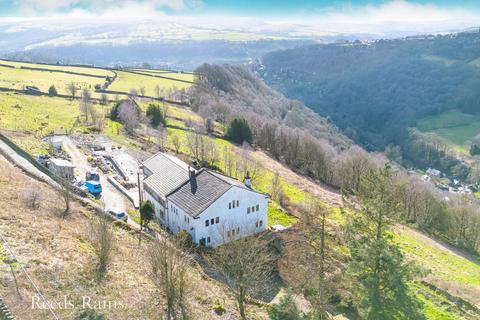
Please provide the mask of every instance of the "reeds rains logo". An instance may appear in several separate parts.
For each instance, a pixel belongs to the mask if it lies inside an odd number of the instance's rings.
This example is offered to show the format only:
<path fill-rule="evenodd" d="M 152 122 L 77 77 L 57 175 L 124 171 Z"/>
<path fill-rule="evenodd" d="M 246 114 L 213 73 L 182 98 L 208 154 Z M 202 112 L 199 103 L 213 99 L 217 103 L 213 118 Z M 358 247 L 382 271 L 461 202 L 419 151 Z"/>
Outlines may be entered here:
<path fill-rule="evenodd" d="M 91 297 L 87 296 L 83 296 L 79 299 L 74 300 L 67 296 L 65 296 L 59 300 L 58 299 L 46 300 L 36 295 L 32 296 L 31 303 L 31 308 L 34 309 L 46 310 L 47 309 L 57 310 L 68 309 L 88 309 L 103 310 L 124 309 L 125 305 L 121 301 L 103 300 L 96 300 Z"/>

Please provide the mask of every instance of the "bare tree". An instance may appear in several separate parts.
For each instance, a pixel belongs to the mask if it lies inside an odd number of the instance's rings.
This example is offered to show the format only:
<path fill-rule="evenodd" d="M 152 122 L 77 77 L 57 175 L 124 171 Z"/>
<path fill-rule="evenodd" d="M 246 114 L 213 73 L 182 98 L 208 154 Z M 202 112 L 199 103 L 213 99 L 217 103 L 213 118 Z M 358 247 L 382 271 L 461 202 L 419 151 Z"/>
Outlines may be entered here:
<path fill-rule="evenodd" d="M 271 181 L 270 192 L 271 198 L 276 202 L 282 206 L 286 206 L 287 198 L 284 192 L 281 180 L 278 172 L 277 171 Z"/>
<path fill-rule="evenodd" d="M 111 223 L 105 216 L 101 215 L 92 220 L 90 224 L 90 238 L 94 251 L 97 261 L 96 274 L 97 272 L 97 279 L 100 280 L 106 275 L 111 259 L 111 256 L 114 245 L 114 235 L 111 227 Z"/>
<path fill-rule="evenodd" d="M 80 104 L 80 108 L 81 114 L 82 112 L 85 117 L 85 121 L 88 121 L 88 116 L 90 112 L 91 114 L 91 109 L 93 109 L 93 107 L 91 104 L 91 96 L 89 90 L 86 88 L 84 88 L 82 92 L 82 98 Z"/>
<path fill-rule="evenodd" d="M 42 194 L 39 188 L 29 187 L 24 193 L 24 198 L 26 203 L 28 207 L 35 210 L 39 208 L 42 200 Z"/>
<path fill-rule="evenodd" d="M 215 116 L 215 120 L 222 123 L 226 123 L 228 117 L 231 111 L 229 107 L 227 105 L 220 103 L 216 103 L 218 104 L 213 105 L 212 112 L 213 112 Z"/>
<path fill-rule="evenodd" d="M 74 82 L 72 82 L 68 84 L 66 88 L 67 92 L 72 96 L 72 100 L 74 100 L 76 95 L 77 89 L 77 88 Z"/>
<path fill-rule="evenodd" d="M 145 88 L 143 85 L 141 88 L 140 86 L 139 92 L 140 90 L 140 95 L 143 96 L 145 96 Z"/>
<path fill-rule="evenodd" d="M 348 151 L 343 153 L 339 165 L 338 170 L 339 184 L 342 188 L 348 191 L 355 191 L 359 187 L 362 176 L 366 174 L 369 170 L 375 168 L 375 164 L 372 159 L 365 150 L 357 146 L 352 146 Z"/>
<path fill-rule="evenodd" d="M 107 94 L 103 93 L 102 92 L 100 99 L 100 103 L 103 105 L 107 105 L 108 103 L 108 98 Z"/>
<path fill-rule="evenodd" d="M 151 273 L 151 278 L 157 288 L 166 298 L 167 319 L 176 319 L 179 309 L 182 314 L 184 319 L 186 319 L 185 295 L 188 282 L 188 268 L 191 257 L 174 246 L 171 240 L 166 237 L 160 237 L 153 241 L 148 248 L 147 256 L 148 256 Z"/>
<path fill-rule="evenodd" d="M 175 152 L 178 154 L 180 150 L 181 144 L 180 140 L 178 135 L 174 135 L 172 138 L 172 143 L 175 149 Z"/>
<path fill-rule="evenodd" d="M 225 146 L 222 153 L 223 157 L 222 161 L 223 165 L 223 170 L 227 175 L 232 176 L 235 170 L 234 167 L 235 167 L 235 163 L 233 155 L 233 148 L 228 146 Z"/>
<path fill-rule="evenodd" d="M 133 130 L 138 127 L 139 123 L 139 114 L 137 109 L 135 105 L 130 101 L 125 101 L 119 106 L 118 117 L 122 122 L 127 130 L 127 131 L 131 132 L 135 131 Z"/>
<path fill-rule="evenodd" d="M 159 149 L 159 151 L 163 152 L 164 151 L 166 150 L 167 138 L 168 138 L 167 133 L 164 127 L 160 124 L 156 132 L 157 141 Z"/>
<path fill-rule="evenodd" d="M 266 294 L 271 287 L 271 281 L 273 265 L 273 257 L 269 248 L 269 243 L 261 237 L 254 237 L 240 239 L 221 246 L 217 248 L 209 255 L 205 257 L 207 264 L 215 274 L 225 281 L 226 285 L 231 289 L 235 296 L 239 312 L 242 319 L 246 319 L 246 305 L 248 298 L 260 294 Z"/>
<path fill-rule="evenodd" d="M 284 235 L 286 245 L 285 248 L 285 254 L 280 265 L 280 271 L 283 277 L 294 290 L 301 292 L 309 292 L 307 298 L 311 304 L 315 314 L 315 319 L 325 319 L 330 308 L 328 301 L 333 297 L 337 290 L 338 283 L 340 283 L 340 276 L 342 263 L 334 258 L 342 255 L 335 254 L 330 244 L 334 241 L 335 230 L 328 222 L 329 210 L 318 199 L 310 198 L 305 205 L 305 209 L 303 213 L 303 218 L 298 226 L 298 232 L 294 232 Z"/>
<path fill-rule="evenodd" d="M 133 99 L 136 99 L 138 96 L 138 91 L 136 89 L 132 88 L 133 89 L 130 89 L 129 93 L 129 97 Z"/>
<path fill-rule="evenodd" d="M 91 116 L 92 123 L 97 131 L 102 132 L 105 124 L 105 117 L 104 113 L 99 112 L 93 107 L 91 107 L 90 110 L 90 118 Z"/>
<path fill-rule="evenodd" d="M 161 90 L 159 86 L 160 85 L 156 85 L 154 89 L 155 95 L 156 98 L 159 99 L 160 99 L 161 95 Z"/>
<path fill-rule="evenodd" d="M 66 217 L 70 212 L 70 205 L 72 197 L 72 188 L 71 184 L 67 181 L 62 179 L 61 183 L 60 184 L 60 192 L 64 201 L 65 205 L 65 209 L 62 215 L 62 218 L 66 219 Z"/>

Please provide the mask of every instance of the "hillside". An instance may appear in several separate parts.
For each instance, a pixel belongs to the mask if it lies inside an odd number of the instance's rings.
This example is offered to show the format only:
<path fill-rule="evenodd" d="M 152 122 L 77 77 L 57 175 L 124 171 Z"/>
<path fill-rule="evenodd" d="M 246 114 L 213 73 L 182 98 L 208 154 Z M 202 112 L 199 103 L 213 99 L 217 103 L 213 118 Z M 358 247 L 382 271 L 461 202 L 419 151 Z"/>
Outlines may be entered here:
<path fill-rule="evenodd" d="M 115 242 L 112 262 L 106 279 L 100 284 L 91 276 L 94 272 L 94 256 L 89 227 L 96 214 L 93 210 L 78 203 L 72 204 L 72 211 L 66 219 L 62 218 L 63 207 L 64 203 L 59 193 L 47 185 L 27 177 L 19 170 L 0 157 L 0 177 L 1 191 L 0 203 L 3 209 L 0 215 L 0 233 L 15 253 L 15 258 L 2 246 L 0 257 L 2 273 L 0 295 L 16 319 L 50 319 L 51 315 L 47 307 L 38 302 L 39 308 L 31 308 L 32 300 L 36 293 L 32 283 L 21 269 L 23 267 L 44 296 L 53 306 L 54 311 L 60 319 L 73 319 L 81 313 L 85 301 L 96 307 L 96 314 L 105 315 L 105 319 L 157 319 L 162 316 L 162 309 L 158 305 L 161 295 L 156 289 L 149 276 L 147 253 L 147 239 L 139 247 L 137 234 L 118 225 L 113 228 Z M 229 293 L 218 283 L 202 276 L 202 272 L 192 266 L 189 272 L 188 306 L 197 319 L 222 319 L 213 312 L 215 305 L 221 305 L 231 317 L 235 307 Z M 27 205 L 25 199 L 32 188 L 41 190 L 40 207 L 34 210 Z M 5 261 L 15 259 L 13 266 L 21 298 L 17 294 L 15 282 Z M 259 308 L 252 308 L 252 317 L 265 318 L 265 312 Z M 75 308 L 65 305 L 66 301 L 73 303 Z"/>
<path fill-rule="evenodd" d="M 309 46 L 270 53 L 265 56 L 257 70 L 267 83 L 291 98 L 300 100 L 324 117 L 329 117 L 347 135 L 355 141 L 370 150 L 382 150 L 389 145 L 399 145 L 403 151 L 402 155 L 406 163 L 421 167 L 440 166 L 442 170 L 465 177 L 465 171 L 453 168 L 462 165 L 451 159 L 428 164 L 410 150 L 412 146 L 406 128 L 417 127 L 422 130 L 435 132 L 453 144 L 462 146 L 478 133 L 478 82 L 480 71 L 476 62 L 479 54 L 480 38 L 478 32 L 440 36 L 413 37 L 395 40 L 380 40 L 368 43 L 353 42 L 338 44 Z M 438 124 L 434 119 L 449 111 L 464 114 L 463 122 Z"/>
<path fill-rule="evenodd" d="M 150 104 L 159 102 L 145 98 L 135 99 L 141 114 L 137 127 L 127 128 L 125 121 L 108 118 L 111 108 L 116 105 L 113 101 L 106 104 L 94 104 L 93 108 L 108 117 L 103 118 L 103 126 L 97 127 L 82 116 L 79 102 L 60 97 L 34 96 L 10 92 L 0 94 L 0 127 L 5 134 L 31 154 L 50 152 L 48 145 L 41 140 L 52 131 L 67 129 L 77 141 L 102 138 L 133 154 L 139 161 L 160 150 L 171 153 L 187 161 L 200 160 L 204 165 L 242 180 L 246 172 L 251 173 L 254 189 L 273 195 L 269 205 L 269 226 L 281 224 L 293 232 L 299 231 L 307 200 L 313 195 L 332 212 L 328 222 L 337 229 L 338 237 L 331 245 L 336 251 L 338 260 L 348 260 L 349 254 L 341 234 L 346 218 L 338 186 L 348 186 L 355 172 L 347 170 L 352 162 L 370 165 L 374 163 L 370 156 L 351 144 L 329 121 L 313 113 L 302 104 L 288 99 L 273 90 L 243 68 L 214 66 L 201 69 L 204 77 L 211 68 L 213 73 L 206 79 L 222 79 L 217 83 L 203 79 L 187 92 L 191 107 L 166 103 L 159 104 L 166 117 L 166 126 L 153 128 L 145 114 Z M 74 300 L 92 291 L 97 299 L 118 299 L 129 304 L 127 308 L 114 314 L 106 313 L 106 319 L 156 318 L 163 300 L 155 291 L 143 260 L 145 253 L 138 249 L 136 238 L 120 228 L 115 227 L 115 238 L 121 246 L 115 247 L 113 264 L 105 285 L 100 286 L 93 283 L 88 267 L 92 257 L 86 233 L 92 214 L 89 209 L 76 204 L 74 212 L 65 220 L 60 218 L 61 200 L 54 191 L 25 177 L 3 161 L 0 179 L 5 210 L 3 219 L 10 222 L 0 225 L 9 242 L 18 254 L 20 262 L 28 264 L 33 275 L 49 298 L 58 297 L 60 290 L 71 290 Z M 425 235 L 408 227 L 395 232 L 394 238 L 407 256 L 424 267 L 425 273 L 409 284 L 409 290 L 424 303 L 422 313 L 428 319 L 475 319 L 479 313 L 463 299 L 477 305 L 479 264 L 476 260 L 469 260 L 448 246 L 441 246 L 434 238 L 427 241 Z M 223 318 L 238 319 L 238 314 L 230 292 L 197 269 L 191 268 L 193 290 L 187 292 L 189 308 L 194 319 L 216 319 L 211 310 L 220 306 L 227 310 Z M 264 149 L 258 135 L 252 146 L 235 144 L 225 137 L 228 119 L 237 115 L 248 117 L 256 134 L 266 125 L 275 125 L 281 135 L 298 137 L 298 154 L 290 154 L 293 145 L 291 141 L 276 143 L 284 149 Z M 30 184 L 45 191 L 46 200 L 35 215 L 22 201 L 23 190 Z M 2 294 L 7 297 L 6 302 L 18 317 L 28 319 L 28 308 L 16 299 L 11 277 Z M 252 302 L 248 305 L 249 319 L 266 319 L 266 309 Z M 340 283 L 348 288 L 336 307 L 343 312 L 350 301 L 348 279 Z M 298 162 L 321 153 L 325 150 L 325 166 L 315 165 L 323 159 L 315 158 L 308 166 Z M 333 176 L 329 188 L 321 182 L 327 176 Z M 32 291 L 18 276 L 25 294 Z M 141 70 L 142 73 L 163 74 L 161 70 Z M 286 286 L 286 279 L 277 279 L 277 286 Z M 214 120 L 208 132 L 207 119 Z M 275 195 L 275 180 L 281 196 Z M 314 168 L 323 173 L 313 177 Z M 271 235 L 280 238 L 284 233 L 278 232 Z"/>
<path fill-rule="evenodd" d="M 195 70 L 201 76 L 196 86 L 190 92 L 192 107 L 205 116 L 211 116 L 217 112 L 220 104 L 226 108 L 224 112 L 227 117 L 233 114 L 240 114 L 245 116 L 258 117 L 291 127 L 305 130 L 317 138 L 326 140 L 340 149 L 346 149 L 351 143 L 347 137 L 343 136 L 329 120 L 314 113 L 299 100 L 290 100 L 268 86 L 244 67 L 227 65 L 223 66 L 205 64 Z M 221 115 L 216 115 L 217 119 Z"/>

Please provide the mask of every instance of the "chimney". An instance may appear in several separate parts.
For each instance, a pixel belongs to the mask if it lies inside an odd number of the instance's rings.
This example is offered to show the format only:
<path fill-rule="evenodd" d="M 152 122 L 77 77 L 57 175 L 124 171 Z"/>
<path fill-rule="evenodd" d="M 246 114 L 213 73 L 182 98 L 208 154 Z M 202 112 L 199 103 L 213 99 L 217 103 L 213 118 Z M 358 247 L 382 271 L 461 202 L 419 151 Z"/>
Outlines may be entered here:
<path fill-rule="evenodd" d="M 193 169 L 189 166 L 188 165 L 189 177 L 191 179 L 193 179 L 195 176 L 195 170 Z"/>
<path fill-rule="evenodd" d="M 248 170 L 247 173 L 244 179 L 244 183 L 246 187 L 251 188 L 251 179 L 249 175 L 249 174 Z"/>

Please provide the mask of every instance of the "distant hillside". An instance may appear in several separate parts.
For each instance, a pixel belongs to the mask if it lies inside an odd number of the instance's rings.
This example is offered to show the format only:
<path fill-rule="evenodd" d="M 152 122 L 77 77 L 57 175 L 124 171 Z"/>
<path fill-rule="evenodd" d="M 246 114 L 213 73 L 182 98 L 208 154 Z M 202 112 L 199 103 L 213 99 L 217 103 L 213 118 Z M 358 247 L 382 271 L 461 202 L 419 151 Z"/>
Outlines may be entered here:
<path fill-rule="evenodd" d="M 267 83 L 293 99 L 300 99 L 322 116 L 329 117 L 350 137 L 370 150 L 382 150 L 390 144 L 400 145 L 405 151 L 411 148 L 408 142 L 407 127 L 416 127 L 421 120 L 455 109 L 476 119 L 480 112 L 480 67 L 480 33 L 465 33 L 453 35 L 408 38 L 401 40 L 388 40 L 365 44 L 359 42 L 338 44 L 309 46 L 270 53 L 266 55 L 257 70 Z M 403 152 L 403 157 L 415 163 L 419 159 L 412 159 L 408 152 Z M 447 161 L 446 169 L 450 169 L 454 164 Z"/>
<path fill-rule="evenodd" d="M 200 75 L 198 85 L 192 88 L 193 106 L 202 105 L 203 110 L 198 110 L 202 113 L 210 113 L 210 109 L 218 109 L 219 105 L 225 106 L 227 114 L 238 114 L 250 116 L 259 116 L 285 125 L 292 128 L 304 129 L 317 138 L 327 140 L 333 145 L 342 149 L 351 144 L 350 140 L 341 134 L 329 120 L 320 116 L 304 105 L 301 101 L 288 99 L 280 93 L 272 89 L 246 68 L 228 65 L 223 66 L 204 64 L 195 71 Z"/>

